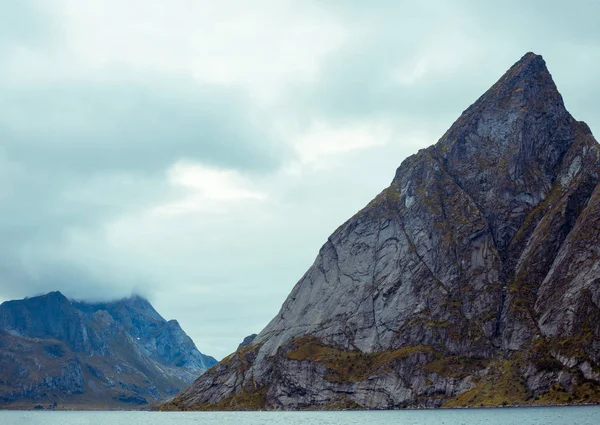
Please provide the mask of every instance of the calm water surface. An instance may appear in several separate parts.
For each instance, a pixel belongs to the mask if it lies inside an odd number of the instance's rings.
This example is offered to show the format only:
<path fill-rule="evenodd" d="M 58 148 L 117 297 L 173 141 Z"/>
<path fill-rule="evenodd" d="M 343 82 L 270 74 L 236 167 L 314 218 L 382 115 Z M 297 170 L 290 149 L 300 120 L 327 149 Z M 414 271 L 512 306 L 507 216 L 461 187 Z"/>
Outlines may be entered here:
<path fill-rule="evenodd" d="M 517 408 L 495 409 L 371 411 L 320 412 L 189 412 L 182 413 L 163 412 L 42 412 L 0 411 L 0 425 L 22 424 L 49 425 L 97 425 L 101 424 L 120 425 L 168 425 L 172 424 L 183 425 L 193 424 L 220 425 L 260 425 L 264 424 L 307 425 L 344 425 L 348 424 L 405 425 L 428 425 L 433 424 L 456 425 L 553 425 L 600 425 L 600 406 L 586 406 L 582 407 Z"/>

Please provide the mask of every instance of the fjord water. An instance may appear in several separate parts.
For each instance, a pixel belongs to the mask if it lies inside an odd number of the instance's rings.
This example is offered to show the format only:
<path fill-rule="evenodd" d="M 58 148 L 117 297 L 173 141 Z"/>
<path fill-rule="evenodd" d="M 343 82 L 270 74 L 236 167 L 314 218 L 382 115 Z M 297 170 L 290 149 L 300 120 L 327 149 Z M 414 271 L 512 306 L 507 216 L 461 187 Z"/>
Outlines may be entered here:
<path fill-rule="evenodd" d="M 580 407 L 503 408 L 483 409 L 369 411 L 301 412 L 73 412 L 5 411 L 0 411 L 0 425 L 99 425 L 103 424 L 120 425 L 167 425 L 171 424 L 184 425 L 191 424 L 214 425 L 277 425 L 281 424 L 292 425 L 361 425 L 365 424 L 390 425 L 425 425 L 433 424 L 456 425 L 571 425 L 597 425 L 600 421 L 600 406 L 584 406 Z"/>

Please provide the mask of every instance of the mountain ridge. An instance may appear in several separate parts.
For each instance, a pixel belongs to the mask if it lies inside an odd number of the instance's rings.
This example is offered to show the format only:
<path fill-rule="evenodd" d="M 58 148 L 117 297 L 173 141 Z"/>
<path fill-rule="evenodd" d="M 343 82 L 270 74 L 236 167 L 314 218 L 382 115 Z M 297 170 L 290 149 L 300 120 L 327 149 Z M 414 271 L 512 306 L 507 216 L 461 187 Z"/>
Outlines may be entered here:
<path fill-rule="evenodd" d="M 427 407 L 600 402 L 600 251 L 600 235 L 589 231 L 589 224 L 600 223 L 600 149 L 588 126 L 571 117 L 542 57 L 528 52 L 458 118 L 437 143 L 402 161 L 390 186 L 340 227 L 326 241 L 312 266 L 294 287 L 278 314 L 252 342 L 226 358 L 163 408 L 168 409 L 263 409 Z"/>
<path fill-rule="evenodd" d="M 0 401 L 5 407 L 14 406 L 30 407 L 34 404 L 45 404 L 63 407 L 93 408 L 140 407 L 171 396 L 186 386 L 217 361 L 213 357 L 202 355 L 176 321 L 166 321 L 145 298 L 136 296 L 108 302 L 94 303 L 70 300 L 57 290 L 44 295 L 19 300 L 7 301 L 0 305 L 0 369 L 3 375 L 0 384 Z"/>

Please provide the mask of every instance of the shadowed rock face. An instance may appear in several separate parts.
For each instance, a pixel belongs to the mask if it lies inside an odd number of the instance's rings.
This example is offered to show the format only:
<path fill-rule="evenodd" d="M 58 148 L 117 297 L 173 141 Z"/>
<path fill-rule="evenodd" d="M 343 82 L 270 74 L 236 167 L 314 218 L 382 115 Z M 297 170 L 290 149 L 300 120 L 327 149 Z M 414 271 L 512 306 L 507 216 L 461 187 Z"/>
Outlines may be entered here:
<path fill-rule="evenodd" d="M 439 406 L 600 402 L 600 176 L 600 149 L 586 124 L 576 121 L 567 111 L 542 57 L 529 52 L 465 112 L 436 144 L 402 161 L 390 186 L 330 236 L 311 267 L 294 288 L 278 314 L 248 347 L 243 347 L 209 371 L 164 408 L 195 409 L 394 408 L 408 406 Z"/>
<path fill-rule="evenodd" d="M 147 300 L 137 296 L 113 302 L 93 304 L 71 301 L 59 292 L 53 292 L 46 295 L 17 301 L 9 301 L 0 305 L 0 404 L 25 406 L 32 402 L 92 408 L 145 405 L 174 394 L 189 384 L 207 369 L 216 363 L 214 358 L 201 354 L 176 321 L 167 321 L 158 314 Z"/>

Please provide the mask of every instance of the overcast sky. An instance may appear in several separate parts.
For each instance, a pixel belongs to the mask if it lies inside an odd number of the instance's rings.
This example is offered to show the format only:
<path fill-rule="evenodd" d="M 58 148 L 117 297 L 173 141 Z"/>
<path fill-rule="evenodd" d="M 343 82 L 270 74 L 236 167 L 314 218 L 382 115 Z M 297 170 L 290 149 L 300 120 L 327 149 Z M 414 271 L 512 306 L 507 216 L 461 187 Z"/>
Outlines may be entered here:
<path fill-rule="evenodd" d="M 204 353 L 220 358 L 234 350 L 245 335 L 260 331 L 279 309 L 287 294 L 313 261 L 320 247 L 334 230 L 388 185 L 403 158 L 435 142 L 462 112 L 528 50 L 543 55 L 571 113 L 600 135 L 600 1 L 488 1 L 218 0 L 0 0 L 0 301 L 59 290 L 71 298 L 96 300 L 126 296 L 134 292 L 146 296 L 166 319 L 176 318 Z"/>

